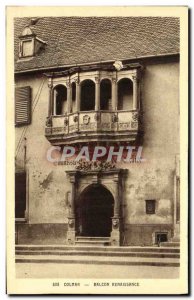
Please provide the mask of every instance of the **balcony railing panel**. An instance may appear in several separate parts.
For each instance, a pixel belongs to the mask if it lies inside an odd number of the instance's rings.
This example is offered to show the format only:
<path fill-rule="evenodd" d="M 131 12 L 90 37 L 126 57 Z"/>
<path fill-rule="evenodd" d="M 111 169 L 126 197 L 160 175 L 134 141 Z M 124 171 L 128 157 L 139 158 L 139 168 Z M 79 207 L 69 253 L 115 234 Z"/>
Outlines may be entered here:
<path fill-rule="evenodd" d="M 67 122 L 68 126 L 68 132 L 70 133 L 74 133 L 78 131 L 79 125 L 78 120 L 79 122 L 79 117 L 78 113 L 73 113 L 75 114 L 71 114 L 66 118 L 68 118 Z"/>
<path fill-rule="evenodd" d="M 95 131 L 97 130 L 97 126 L 96 113 L 94 112 L 87 111 L 85 112 L 79 112 L 79 130 L 80 132 L 89 131 Z"/>
<path fill-rule="evenodd" d="M 103 131 L 113 131 L 117 130 L 117 120 L 118 118 L 117 113 L 113 112 L 102 112 L 101 115 L 101 126 L 103 129 Z"/>
<path fill-rule="evenodd" d="M 119 134 L 123 138 L 124 135 L 126 138 L 131 136 L 133 139 L 137 135 L 139 128 L 139 115 L 138 111 L 131 110 L 129 111 L 84 111 L 73 113 L 68 114 L 61 116 L 52 116 L 52 123 L 51 127 L 47 127 L 45 132 L 48 139 L 51 140 L 58 139 L 62 139 L 62 142 L 69 139 L 72 137 L 77 140 L 82 139 L 82 136 L 94 139 L 95 135 L 98 141 L 102 135 L 105 140 L 107 133 L 107 137 L 114 139 L 114 135 L 118 141 L 119 139 Z"/>

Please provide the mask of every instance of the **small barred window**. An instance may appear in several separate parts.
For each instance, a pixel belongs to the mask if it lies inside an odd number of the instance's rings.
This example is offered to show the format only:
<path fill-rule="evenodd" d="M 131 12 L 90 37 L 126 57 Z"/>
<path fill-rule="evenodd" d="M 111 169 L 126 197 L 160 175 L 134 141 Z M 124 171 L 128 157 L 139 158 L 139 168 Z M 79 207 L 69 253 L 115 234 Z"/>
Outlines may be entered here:
<path fill-rule="evenodd" d="M 156 200 L 148 200 L 144 201 L 146 202 L 146 214 L 155 214 L 156 206 Z"/>

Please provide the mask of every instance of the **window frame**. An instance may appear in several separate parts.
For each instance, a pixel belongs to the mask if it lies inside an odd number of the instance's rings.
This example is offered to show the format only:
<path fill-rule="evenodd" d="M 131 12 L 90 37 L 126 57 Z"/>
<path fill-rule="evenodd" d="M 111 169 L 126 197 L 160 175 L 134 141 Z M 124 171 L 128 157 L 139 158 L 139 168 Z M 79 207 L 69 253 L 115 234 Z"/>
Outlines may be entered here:
<path fill-rule="evenodd" d="M 145 211 L 147 215 L 152 215 L 156 214 L 156 199 L 146 199 L 145 202 Z M 149 211 L 148 206 L 151 202 L 153 205 L 152 209 L 150 210 Z"/>
<path fill-rule="evenodd" d="M 33 39 L 26 39 L 22 41 L 21 42 L 21 57 L 24 58 L 29 57 L 33 57 L 34 55 L 34 44 Z M 26 42 L 31 42 L 32 52 L 32 54 L 26 55 L 24 55 L 24 46 Z"/>
<path fill-rule="evenodd" d="M 22 59 L 34 57 L 35 53 L 35 40 L 34 35 L 29 35 L 31 36 L 22 36 L 20 37 L 19 46 L 19 59 Z M 25 42 L 29 42 L 27 41 L 31 41 L 32 45 L 32 55 L 24 55 L 23 50 L 23 43 Z"/>

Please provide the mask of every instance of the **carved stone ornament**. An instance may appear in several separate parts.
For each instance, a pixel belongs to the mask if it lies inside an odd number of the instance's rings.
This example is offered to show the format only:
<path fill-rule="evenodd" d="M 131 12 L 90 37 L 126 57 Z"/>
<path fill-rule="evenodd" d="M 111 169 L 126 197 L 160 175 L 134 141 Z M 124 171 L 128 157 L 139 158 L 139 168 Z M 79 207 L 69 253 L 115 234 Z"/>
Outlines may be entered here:
<path fill-rule="evenodd" d="M 98 85 L 100 82 L 100 78 L 99 77 L 95 77 L 95 81 Z"/>
<path fill-rule="evenodd" d="M 118 228 L 119 224 L 119 219 L 113 219 L 112 222 L 113 228 L 116 229 Z"/>
<path fill-rule="evenodd" d="M 117 83 L 117 79 L 116 78 L 112 78 L 112 83 L 115 84 Z"/>
<path fill-rule="evenodd" d="M 138 81 L 138 77 L 135 73 L 133 76 L 132 74 L 132 78 L 134 82 L 137 82 Z"/>
<path fill-rule="evenodd" d="M 83 116 L 83 121 L 84 125 L 88 125 L 90 122 L 90 116 L 86 115 Z"/>
<path fill-rule="evenodd" d="M 133 112 L 132 117 L 133 121 L 137 122 L 138 120 L 138 113 L 137 112 Z"/>
<path fill-rule="evenodd" d="M 112 117 L 112 122 L 114 123 L 118 122 L 118 115 L 117 114 L 113 114 Z"/>
<path fill-rule="evenodd" d="M 74 219 L 69 219 L 68 223 L 70 227 L 73 227 L 74 225 Z"/>
<path fill-rule="evenodd" d="M 68 126 L 69 120 L 68 122 L 68 117 L 65 117 L 64 120 L 64 125 L 67 126 Z"/>
<path fill-rule="evenodd" d="M 52 117 L 50 116 L 51 117 L 47 117 L 46 124 L 47 127 L 52 127 Z"/>
<path fill-rule="evenodd" d="M 71 88 L 71 82 L 66 82 L 66 84 L 67 88 Z"/>
<path fill-rule="evenodd" d="M 100 119 L 100 114 L 96 113 L 94 116 L 94 120 L 97 121 L 101 120 Z"/>
<path fill-rule="evenodd" d="M 115 69 L 119 71 L 119 70 L 123 69 L 123 65 L 121 61 L 115 61 L 113 65 L 115 68 Z"/>
<path fill-rule="evenodd" d="M 108 170 L 113 169 L 115 168 L 115 164 L 113 162 L 99 161 L 88 161 L 80 160 L 78 163 L 78 165 L 76 167 L 77 170 L 87 171 L 92 170 L 100 171 L 103 170 Z"/>
<path fill-rule="evenodd" d="M 80 83 L 80 81 L 78 77 L 74 79 L 75 82 L 78 86 Z"/>
<path fill-rule="evenodd" d="M 78 116 L 74 116 L 73 120 L 75 123 L 78 122 Z"/>

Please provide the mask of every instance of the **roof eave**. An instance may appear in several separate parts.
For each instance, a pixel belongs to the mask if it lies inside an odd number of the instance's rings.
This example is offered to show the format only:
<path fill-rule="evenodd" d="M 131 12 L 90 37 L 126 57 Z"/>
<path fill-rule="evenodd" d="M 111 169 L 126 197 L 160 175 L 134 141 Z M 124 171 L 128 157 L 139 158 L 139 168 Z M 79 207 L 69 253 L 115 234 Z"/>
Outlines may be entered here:
<path fill-rule="evenodd" d="M 136 56 L 129 58 L 119 59 L 117 58 L 113 60 L 101 61 L 94 62 L 88 63 L 86 62 L 78 64 L 64 65 L 60 65 L 58 66 L 48 67 L 39 68 L 27 69 L 13 72 L 16 74 L 23 74 L 27 73 L 43 71 L 50 70 L 61 69 L 66 68 L 70 68 L 76 66 L 80 66 L 97 64 L 108 63 L 114 63 L 115 60 L 126 61 L 131 61 L 149 58 L 165 57 L 176 56 L 181 54 L 179 52 L 175 52 L 173 53 L 167 53 L 150 55 L 142 56 Z"/>

